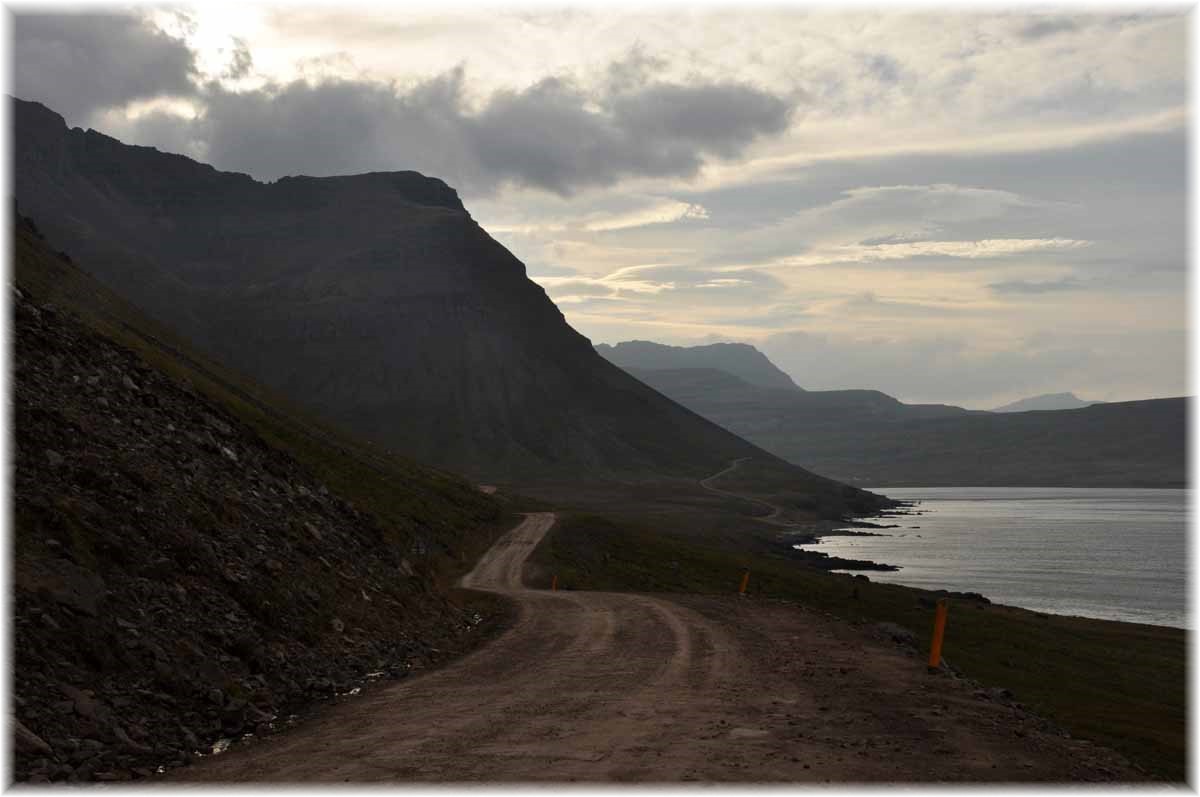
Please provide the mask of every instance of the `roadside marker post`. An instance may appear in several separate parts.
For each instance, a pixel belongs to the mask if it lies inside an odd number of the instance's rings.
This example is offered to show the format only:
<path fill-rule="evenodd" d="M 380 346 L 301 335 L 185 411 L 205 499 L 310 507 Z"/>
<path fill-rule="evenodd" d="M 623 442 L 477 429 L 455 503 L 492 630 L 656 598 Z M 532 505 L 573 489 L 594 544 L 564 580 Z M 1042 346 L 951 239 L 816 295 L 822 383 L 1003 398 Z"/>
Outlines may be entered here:
<path fill-rule="evenodd" d="M 556 573 L 552 577 L 551 591 L 556 591 L 557 589 L 558 578 Z"/>
<path fill-rule="evenodd" d="M 941 654 L 948 611 L 948 606 L 946 598 L 939 598 L 937 602 L 929 662 L 930 669 L 936 669 L 940 666 Z"/>
<path fill-rule="evenodd" d="M 749 570 L 746 570 L 743 575 L 740 586 L 739 591 L 739 595 L 744 596 L 746 592 L 748 585 L 750 574 Z"/>

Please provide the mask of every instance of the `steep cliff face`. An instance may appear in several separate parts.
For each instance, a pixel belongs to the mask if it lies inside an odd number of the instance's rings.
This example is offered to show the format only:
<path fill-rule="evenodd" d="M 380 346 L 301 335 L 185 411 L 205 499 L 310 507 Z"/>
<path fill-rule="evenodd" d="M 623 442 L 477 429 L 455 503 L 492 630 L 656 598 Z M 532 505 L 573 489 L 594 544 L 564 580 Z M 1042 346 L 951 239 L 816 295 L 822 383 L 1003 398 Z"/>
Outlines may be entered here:
<path fill-rule="evenodd" d="M 663 397 L 595 353 L 588 341 L 570 328 L 541 288 L 526 278 L 523 264 L 472 221 L 454 191 L 438 180 L 407 172 L 327 178 L 291 177 L 267 184 L 148 148 L 127 146 L 98 132 L 67 128 L 61 117 L 41 105 L 14 102 L 16 196 L 22 212 L 35 218 L 48 237 L 108 284 L 221 360 L 364 436 L 419 459 L 494 480 L 687 477 L 708 475 L 739 456 L 773 463 L 817 491 L 838 486 L 795 468 Z"/>

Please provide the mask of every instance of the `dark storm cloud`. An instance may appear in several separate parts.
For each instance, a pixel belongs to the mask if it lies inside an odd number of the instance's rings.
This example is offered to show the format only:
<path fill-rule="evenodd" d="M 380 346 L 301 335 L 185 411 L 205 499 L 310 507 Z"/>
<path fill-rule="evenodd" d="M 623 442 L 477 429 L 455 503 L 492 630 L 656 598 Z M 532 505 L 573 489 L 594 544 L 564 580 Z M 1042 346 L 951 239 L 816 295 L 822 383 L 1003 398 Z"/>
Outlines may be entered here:
<path fill-rule="evenodd" d="M 194 92 L 195 57 L 182 40 L 163 34 L 137 14 L 15 14 L 13 26 L 13 88 L 16 96 L 41 102 L 62 114 L 70 121 L 80 121 L 92 112 L 136 100 L 166 95 L 185 95 Z"/>
<path fill-rule="evenodd" d="M 611 184 L 623 176 L 690 176 L 696 173 L 707 157 L 734 158 L 759 136 L 782 132 L 786 128 L 791 109 L 782 99 L 740 83 L 682 85 L 657 82 L 595 98 L 570 82 L 549 78 L 521 92 L 502 92 L 494 95 L 480 114 L 465 120 L 475 152 L 487 173 L 565 195 L 582 186 Z"/>
<path fill-rule="evenodd" d="M 781 132 L 787 125 L 791 108 L 780 98 L 746 85 L 732 83 L 689 85 L 654 83 L 598 97 L 563 79 L 549 78 L 521 91 L 497 92 L 474 114 L 464 105 L 464 70 L 456 69 L 406 90 L 373 81 L 329 80 L 315 84 L 303 81 L 234 93 L 212 84 L 203 93 L 204 114 L 195 123 L 180 119 L 180 126 L 196 128 L 193 138 L 206 142 L 206 158 L 216 166 L 270 179 L 290 174 L 328 175 L 375 170 L 414 169 L 442 176 L 460 186 L 486 192 L 505 182 L 535 187 L 565 195 L 587 186 L 609 185 L 626 176 L 691 176 L 710 158 L 736 158 L 755 138 Z M 180 138 L 179 132 L 157 141 L 135 126 L 130 132 L 142 143 L 169 143 Z"/>
<path fill-rule="evenodd" d="M 463 179 L 470 161 L 453 162 L 466 146 L 458 106 L 458 79 L 452 75 L 417 86 L 405 96 L 397 96 L 389 85 L 369 82 L 332 80 L 313 85 L 301 80 L 280 87 L 244 92 L 231 92 L 212 85 L 206 90 L 204 115 L 194 124 L 201 128 L 199 138 L 207 143 L 207 159 L 219 168 L 242 171 L 264 179 L 301 174 L 320 176 L 380 170 L 396 170 L 454 163 L 454 170 L 438 173 Z"/>

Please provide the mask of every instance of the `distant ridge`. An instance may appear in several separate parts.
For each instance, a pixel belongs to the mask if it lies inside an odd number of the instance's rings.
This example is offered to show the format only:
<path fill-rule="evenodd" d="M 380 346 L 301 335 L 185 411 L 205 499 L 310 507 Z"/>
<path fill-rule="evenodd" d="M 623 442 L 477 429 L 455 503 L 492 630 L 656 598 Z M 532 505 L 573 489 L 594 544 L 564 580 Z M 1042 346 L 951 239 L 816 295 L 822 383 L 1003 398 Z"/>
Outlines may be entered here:
<path fill-rule="evenodd" d="M 670 346 L 649 341 L 633 340 L 619 343 L 615 346 L 599 343 L 595 348 L 605 358 L 626 369 L 671 370 L 693 368 L 709 368 L 724 371 L 750 384 L 767 388 L 776 388 L 800 391 L 793 379 L 753 346 L 745 343 L 720 343 L 687 347 Z"/>
<path fill-rule="evenodd" d="M 762 387 L 716 367 L 627 368 L 631 374 L 682 404 L 781 457 L 849 483 L 874 486 L 1112 486 L 1179 487 L 1186 486 L 1187 399 L 1175 398 L 1114 403 L 1092 402 L 1078 408 L 1037 411 L 987 412 L 934 404 L 908 404 L 875 390 L 788 391 Z M 688 361 L 687 349 L 659 347 L 668 354 L 658 361 L 676 364 Z M 733 351 L 761 355 L 748 346 Z"/>
<path fill-rule="evenodd" d="M 1069 391 L 1064 393 L 1043 394 L 1023 399 L 992 409 L 991 412 L 1004 413 L 1034 411 L 1078 409 L 1089 406 L 1106 403 L 1099 401 L 1086 401 L 1079 398 Z"/>

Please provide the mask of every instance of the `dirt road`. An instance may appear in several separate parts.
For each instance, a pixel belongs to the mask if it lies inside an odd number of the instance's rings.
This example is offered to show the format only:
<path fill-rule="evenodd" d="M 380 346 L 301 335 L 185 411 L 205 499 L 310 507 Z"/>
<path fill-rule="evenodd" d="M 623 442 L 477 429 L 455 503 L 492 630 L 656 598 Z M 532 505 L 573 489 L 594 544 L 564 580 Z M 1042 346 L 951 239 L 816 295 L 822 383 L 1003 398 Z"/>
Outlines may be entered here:
<path fill-rule="evenodd" d="M 732 461 L 728 467 L 704 479 L 699 480 L 700 486 L 709 491 L 722 496 L 739 499 L 770 510 L 768 515 L 754 518 L 756 520 L 782 526 L 790 526 L 797 525 L 779 519 L 784 510 L 783 507 L 738 493 L 733 492 L 714 487 L 711 483 L 723 476 L 737 470 L 744 463 L 751 458 L 743 457 Z"/>
<path fill-rule="evenodd" d="M 464 579 L 464 585 L 507 595 L 520 607 L 515 626 L 498 639 L 444 669 L 375 689 L 326 710 L 291 731 L 202 760 L 171 775 L 174 781 L 228 782 L 629 781 L 806 781 L 811 782 L 1109 780 L 1139 777 L 1107 751 L 1039 730 L 1040 721 L 1011 706 L 978 697 L 963 683 L 945 675 L 927 675 L 920 658 L 854 627 L 792 605 L 750 599 L 530 590 L 521 585 L 526 558 L 555 521 L 552 513 L 533 514 L 503 537 Z"/>

